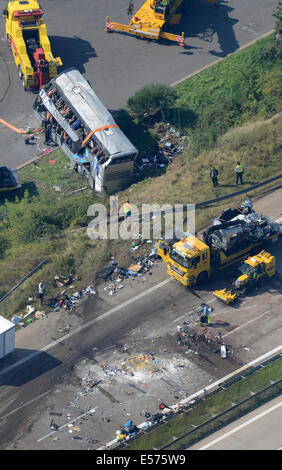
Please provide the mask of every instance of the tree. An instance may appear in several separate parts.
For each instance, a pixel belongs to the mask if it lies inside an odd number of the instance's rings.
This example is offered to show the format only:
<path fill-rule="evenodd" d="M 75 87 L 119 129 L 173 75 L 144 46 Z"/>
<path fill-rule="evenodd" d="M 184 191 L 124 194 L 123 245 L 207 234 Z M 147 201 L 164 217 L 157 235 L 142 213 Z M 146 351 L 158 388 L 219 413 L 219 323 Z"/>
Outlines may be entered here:
<path fill-rule="evenodd" d="M 174 103 L 178 96 L 176 91 L 172 88 L 168 86 L 160 84 L 150 84 L 137 91 L 127 102 L 127 106 L 131 114 L 140 121 L 147 115 L 151 115 L 160 112 L 163 120 L 165 118 L 169 109 Z"/>
<path fill-rule="evenodd" d="M 277 21 L 276 20 L 275 26 L 275 30 L 277 35 L 280 39 L 281 41 L 282 31 L 282 3 L 280 0 L 276 8 L 273 12 L 273 17 L 275 17 Z"/>

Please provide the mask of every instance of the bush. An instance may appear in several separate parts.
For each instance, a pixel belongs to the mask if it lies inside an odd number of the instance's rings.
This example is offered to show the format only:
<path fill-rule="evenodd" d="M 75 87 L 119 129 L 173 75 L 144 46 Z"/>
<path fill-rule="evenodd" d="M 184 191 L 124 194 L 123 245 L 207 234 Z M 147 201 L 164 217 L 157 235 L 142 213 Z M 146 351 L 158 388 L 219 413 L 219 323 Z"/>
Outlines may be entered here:
<path fill-rule="evenodd" d="M 0 259 L 3 259 L 5 255 L 6 250 L 9 248 L 10 244 L 8 237 L 3 233 L 0 232 Z"/>
<path fill-rule="evenodd" d="M 178 96 L 176 90 L 175 90 L 168 86 L 160 84 L 151 84 L 144 87 L 140 90 L 136 92 L 133 96 L 128 99 L 127 104 L 130 113 L 139 121 L 143 119 L 145 115 L 155 114 L 160 111 L 163 120 L 166 118 L 168 110 L 174 103 Z"/>

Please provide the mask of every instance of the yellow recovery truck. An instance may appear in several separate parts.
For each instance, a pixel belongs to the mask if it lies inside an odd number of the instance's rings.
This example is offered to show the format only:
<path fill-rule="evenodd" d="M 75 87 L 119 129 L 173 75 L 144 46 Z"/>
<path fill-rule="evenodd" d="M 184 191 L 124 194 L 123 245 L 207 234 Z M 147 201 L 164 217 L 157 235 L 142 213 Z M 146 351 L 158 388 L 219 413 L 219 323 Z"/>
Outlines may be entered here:
<path fill-rule="evenodd" d="M 114 22 L 110 22 L 109 17 L 106 17 L 106 24 L 105 31 L 109 32 L 116 31 L 123 32 L 137 36 L 141 38 L 145 38 L 154 40 L 165 39 L 177 42 L 181 47 L 185 46 L 184 39 L 184 32 L 180 35 L 176 35 L 165 31 L 167 26 L 171 26 L 175 24 L 179 24 L 181 20 L 183 11 L 187 0 L 146 0 L 140 9 L 131 18 L 129 25 L 126 25 Z M 217 0 L 203 0 L 211 3 L 215 6 L 217 6 Z M 133 11 L 133 5 L 131 2 L 128 9 L 130 15 Z"/>
<path fill-rule="evenodd" d="M 272 221 L 267 217 L 257 213 L 252 208 L 252 203 L 248 197 L 241 206 L 234 209 L 226 209 L 222 213 L 207 230 L 203 232 L 203 241 L 192 235 L 186 237 L 179 240 L 159 240 L 157 253 L 167 264 L 167 273 L 186 287 L 191 287 L 198 284 L 203 285 L 212 276 L 218 271 L 225 269 L 242 260 L 251 254 L 267 241 L 276 241 L 281 233 L 281 228 L 279 224 Z"/>
<path fill-rule="evenodd" d="M 235 281 L 234 281 L 230 290 L 225 289 L 213 291 L 215 297 L 227 304 L 231 304 L 239 298 L 243 296 L 248 292 L 249 292 L 266 278 L 274 277 L 275 273 L 275 257 L 269 253 L 262 250 L 260 253 L 245 260 L 238 269 L 239 275 Z"/>
<path fill-rule="evenodd" d="M 21 81 L 25 90 L 37 91 L 53 77 L 57 76 L 57 67 L 62 65 L 61 59 L 53 57 L 45 23 L 43 19 L 43 11 L 36 0 L 17 0 L 9 2 L 7 8 L 3 11 L 3 15 L 6 25 L 6 38 L 12 51 Z"/>

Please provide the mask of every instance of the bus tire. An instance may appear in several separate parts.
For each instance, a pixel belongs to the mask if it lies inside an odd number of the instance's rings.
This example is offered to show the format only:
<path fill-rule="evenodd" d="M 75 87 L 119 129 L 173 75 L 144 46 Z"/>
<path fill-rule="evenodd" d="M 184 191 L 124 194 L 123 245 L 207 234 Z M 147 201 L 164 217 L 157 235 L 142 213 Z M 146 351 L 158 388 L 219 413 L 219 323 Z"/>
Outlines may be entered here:
<path fill-rule="evenodd" d="M 91 175 L 88 175 L 88 180 L 89 186 L 90 186 L 93 191 L 95 187 L 95 183 L 94 180 Z"/>
<path fill-rule="evenodd" d="M 20 79 L 21 81 L 23 76 L 23 75 L 21 67 L 21 65 L 18 66 L 18 71 Z"/>
<path fill-rule="evenodd" d="M 202 286 L 206 284 L 208 280 L 208 274 L 205 270 L 204 272 L 202 272 L 198 275 L 196 283 L 197 286 Z"/>

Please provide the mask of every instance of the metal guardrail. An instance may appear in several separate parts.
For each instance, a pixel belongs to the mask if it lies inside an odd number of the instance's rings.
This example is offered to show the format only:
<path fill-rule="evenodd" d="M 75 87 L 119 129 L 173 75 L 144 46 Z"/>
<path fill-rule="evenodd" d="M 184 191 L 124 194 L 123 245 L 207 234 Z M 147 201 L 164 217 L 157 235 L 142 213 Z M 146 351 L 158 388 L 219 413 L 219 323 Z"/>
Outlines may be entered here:
<path fill-rule="evenodd" d="M 272 383 L 263 389 L 251 395 L 251 396 L 240 402 L 235 404 L 231 407 L 219 414 L 211 418 L 205 422 L 186 433 L 178 438 L 174 439 L 173 441 L 157 450 L 162 450 L 167 449 L 176 443 L 179 442 L 189 435 L 192 435 L 201 429 L 208 425 L 231 412 L 239 408 L 244 404 L 256 399 L 260 395 L 273 388 L 280 384 L 282 385 L 282 378 L 278 382 Z M 197 441 L 201 440 L 209 435 L 215 431 L 209 432 L 207 431 L 206 435 L 197 440 L 194 441 L 187 445 L 186 450 Z M 237 418 L 235 417 L 229 421 L 230 422 L 225 423 L 217 429 L 217 430 L 221 427 L 225 426 Z M 249 409 L 244 412 L 245 415 L 251 410 Z M 267 401 L 269 400 L 264 400 Z"/>
<path fill-rule="evenodd" d="M 16 285 L 7 293 L 0 299 L 0 303 L 1 303 L 7 299 L 15 290 L 19 287 L 30 277 L 37 271 L 45 264 L 48 262 L 45 260 L 44 260 L 31 271 Z"/>
<path fill-rule="evenodd" d="M 195 209 L 217 202 L 232 198 L 241 194 L 245 194 L 268 184 L 276 181 L 282 178 L 282 173 L 276 176 L 255 184 L 246 188 L 242 189 L 226 195 L 221 196 L 208 200 L 196 203 L 195 204 Z M 170 210 L 160 211 L 154 211 L 153 213 L 155 216 L 160 215 L 163 213 L 167 214 L 173 212 L 171 213 L 176 213 L 183 210 L 182 206 L 181 208 L 174 208 Z M 152 214 L 152 212 L 148 212 L 139 216 L 139 221 L 143 218 Z M 123 216 L 118 216 L 118 222 L 122 221 L 126 218 Z M 134 216 L 131 216 L 130 220 L 134 220 Z M 184 205 L 184 209 L 189 207 L 189 205 L 185 206 Z"/>
<path fill-rule="evenodd" d="M 268 179 L 264 181 L 234 192 L 226 195 L 221 196 L 208 200 L 196 203 L 195 204 L 195 208 L 205 207 L 210 204 L 229 199 L 244 193 L 246 194 L 258 188 L 266 185 L 273 182 L 277 181 L 282 178 L 282 173 L 276 176 Z M 183 211 L 184 208 L 189 208 L 192 204 L 177 208 L 175 208 L 157 211 L 145 213 L 134 217 L 134 214 L 131 215 L 130 220 L 131 222 L 135 222 L 144 220 L 152 215 L 156 216 L 164 214 L 175 213 Z M 72 230 L 62 235 L 57 236 L 65 236 L 71 233 L 75 233 L 79 231 L 86 230 L 89 226 L 85 226 L 77 229 Z M 118 216 L 115 220 L 117 223 L 125 220 L 125 216 Z M 96 225 L 103 223 L 109 226 L 111 222 L 107 219 L 106 221 L 98 221 Z M 92 228 L 95 228 L 95 225 L 92 225 Z"/>
<path fill-rule="evenodd" d="M 196 426 L 191 430 L 182 435 L 157 450 L 168 449 L 189 435 L 191 436 L 201 429 L 220 418 L 235 410 L 240 406 L 253 400 L 261 394 L 270 389 L 271 389 L 280 384 L 282 385 L 282 379 L 279 380 L 271 384 L 263 389 L 253 393 L 251 396 L 233 405 L 229 408 L 216 415 L 197 426 Z M 270 363 L 276 360 L 281 359 L 282 353 L 276 355 L 259 365 L 254 367 L 240 375 L 236 376 L 227 382 L 223 382 L 218 385 L 218 389 L 214 390 L 208 394 L 208 398 L 212 397 L 224 389 L 228 388 L 241 380 L 243 380 L 249 375 L 266 366 Z M 145 434 L 149 434 L 158 428 L 167 424 L 178 415 L 188 413 L 193 407 L 193 409 L 205 398 L 201 397 L 196 400 L 194 404 L 190 405 L 189 408 L 184 409 L 174 414 L 166 420 L 155 424 L 147 430 L 142 430 L 143 435 Z M 124 442 L 119 444 L 112 449 L 117 450 L 127 447 L 129 447 L 132 442 L 142 437 L 139 433 L 128 442 Z M 197 440 L 194 440 L 190 445 L 194 444 Z M 212 432 L 207 432 L 206 436 L 212 433 Z M 224 423 L 221 427 L 223 427 L 228 423 Z"/>

